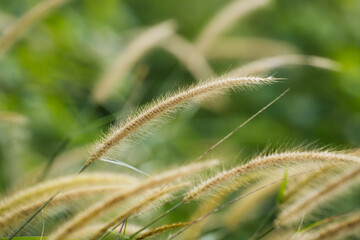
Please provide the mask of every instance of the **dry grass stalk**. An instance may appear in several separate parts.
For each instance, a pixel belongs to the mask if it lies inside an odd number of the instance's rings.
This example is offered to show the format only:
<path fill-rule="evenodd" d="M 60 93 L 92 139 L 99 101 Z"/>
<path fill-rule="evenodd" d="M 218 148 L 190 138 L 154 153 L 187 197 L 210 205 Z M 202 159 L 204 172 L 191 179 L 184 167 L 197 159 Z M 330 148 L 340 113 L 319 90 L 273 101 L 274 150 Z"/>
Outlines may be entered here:
<path fill-rule="evenodd" d="M 287 225 L 293 223 L 300 218 L 303 214 L 307 213 L 316 208 L 320 204 L 333 196 L 338 193 L 342 190 L 347 188 L 350 184 L 354 184 L 356 179 L 360 174 L 360 167 L 355 169 L 332 181 L 318 189 L 314 189 L 313 191 L 301 198 L 296 202 L 287 207 L 280 213 L 276 222 L 277 225 Z"/>
<path fill-rule="evenodd" d="M 232 70 L 230 74 L 250 74 L 263 73 L 273 69 L 287 65 L 306 65 L 314 67 L 321 68 L 334 71 L 338 71 L 342 68 L 339 63 L 330 59 L 316 56 L 312 56 L 293 54 L 289 54 L 287 55 L 283 55 L 266 58 L 254 61 L 246 64 L 236 69 Z"/>
<path fill-rule="evenodd" d="M 117 83 L 118 79 L 122 80 L 122 79 L 129 71 L 134 64 L 151 49 L 165 39 L 174 33 L 175 26 L 173 22 L 167 21 L 150 28 L 146 30 L 130 42 L 128 46 L 118 55 L 113 63 L 96 84 L 93 90 L 92 95 L 93 100 L 98 103 L 102 103 L 109 97 Z"/>
<path fill-rule="evenodd" d="M 306 240 L 320 240 L 327 239 L 325 240 L 332 239 L 346 239 L 346 237 L 350 235 L 355 233 L 359 233 L 360 225 L 360 212 L 358 211 L 354 213 L 349 217 L 345 218 L 344 220 L 338 221 L 313 233 L 310 232 L 305 234 L 301 236 L 301 239 Z"/>
<path fill-rule="evenodd" d="M 136 178 L 129 175 L 120 174 L 102 173 L 88 173 L 80 175 L 74 177 L 73 175 L 58 178 L 42 183 L 36 185 L 32 187 L 17 192 L 12 195 L 1 201 L 0 206 L 0 213 L 3 213 L 12 209 L 17 208 L 22 204 L 27 203 L 30 201 L 35 201 L 44 197 L 48 197 L 52 195 L 56 192 L 60 190 L 67 190 L 84 186 L 100 185 L 113 184 L 115 183 L 120 184 L 135 184 L 139 182 Z"/>
<path fill-rule="evenodd" d="M 70 191 L 62 193 L 58 195 L 51 201 L 47 207 L 47 209 L 55 206 L 67 204 L 71 201 L 82 199 L 100 194 L 107 194 L 126 190 L 130 186 L 101 186 L 97 187 L 89 187 Z M 48 197 L 44 197 L 40 200 L 34 200 L 29 202 L 25 205 L 4 213 L 0 218 L 0 231 L 3 232 L 10 231 L 20 221 L 27 217 L 28 217 L 48 200 Z"/>
<path fill-rule="evenodd" d="M 188 183 L 183 183 L 185 184 L 180 184 L 163 188 L 157 189 L 153 191 L 146 197 L 142 200 L 136 203 L 128 208 L 120 214 L 108 222 L 98 231 L 90 238 L 88 239 L 94 240 L 98 239 L 112 227 L 126 218 L 133 214 L 137 213 L 147 206 L 165 195 L 170 193 L 183 187 L 188 185 Z"/>
<path fill-rule="evenodd" d="M 188 176 L 199 171 L 215 166 L 219 161 L 212 160 L 207 162 L 199 163 L 192 164 L 169 171 L 163 173 L 153 177 L 149 178 L 145 181 L 136 186 L 131 188 L 128 190 L 118 194 L 116 194 L 92 206 L 85 211 L 77 215 L 71 220 L 70 220 L 65 224 L 63 226 L 59 227 L 57 231 L 50 235 L 49 239 L 54 240 L 63 240 L 86 224 L 91 220 L 95 218 L 99 215 L 104 213 L 115 206 L 124 201 L 130 198 L 143 191 L 148 190 L 161 184 L 168 183 L 185 176 Z"/>
<path fill-rule="evenodd" d="M 32 8 L 7 29 L 4 32 L 0 39 L 0 58 L 4 52 L 10 47 L 37 21 L 45 16 L 50 12 L 55 9 L 70 0 L 44 0 Z"/>
<path fill-rule="evenodd" d="M 322 162 L 345 163 L 360 163 L 360 158 L 349 154 L 345 154 L 336 152 L 322 151 L 310 151 L 300 152 L 297 151 L 293 152 L 276 153 L 268 156 L 260 156 L 252 160 L 246 164 L 232 169 L 228 171 L 223 172 L 201 184 L 190 191 L 188 193 L 184 198 L 184 202 L 188 202 L 193 199 L 198 198 L 201 194 L 225 181 L 251 171 L 259 169 L 270 166 L 287 163 L 315 162 Z"/>
<path fill-rule="evenodd" d="M 135 238 L 135 240 L 141 240 L 150 237 L 152 237 L 158 234 L 165 232 L 165 231 L 181 227 L 187 226 L 193 223 L 189 222 L 181 222 L 179 223 L 175 223 L 167 225 L 164 225 L 156 228 L 152 230 L 150 230 L 142 234 Z"/>
<path fill-rule="evenodd" d="M 245 16 L 251 12 L 267 4 L 270 0 L 234 0 L 227 5 L 220 11 L 216 14 L 206 26 L 202 32 L 201 32 L 196 41 L 196 45 L 201 52 L 206 52 L 219 35 L 225 31 L 240 18 Z"/>
<path fill-rule="evenodd" d="M 265 78 L 257 77 L 221 77 L 212 81 L 200 83 L 194 86 L 166 98 L 158 100 L 154 105 L 142 111 L 134 117 L 129 119 L 124 125 L 114 128 L 102 143 L 98 144 L 94 151 L 87 160 L 80 172 L 87 168 L 92 163 L 107 154 L 109 150 L 115 146 L 121 141 L 136 133 L 138 129 L 151 122 L 179 108 L 190 101 L 198 97 L 213 97 L 215 93 L 220 93 L 225 90 L 237 87 L 249 87 L 272 83 L 276 81 L 277 79 L 270 77 Z"/>
<path fill-rule="evenodd" d="M 299 51 L 295 46 L 290 44 L 291 43 L 283 42 L 278 40 L 262 38 L 252 37 L 247 37 L 227 36 L 223 36 L 216 39 L 216 40 L 209 49 L 206 55 L 207 58 L 216 59 L 259 59 L 267 57 L 281 55 L 298 53 Z"/>
<path fill-rule="evenodd" d="M 161 45 L 164 49 L 176 57 L 189 71 L 194 77 L 198 81 L 210 78 L 210 77 L 215 75 L 211 67 L 202 53 L 191 43 L 185 39 L 178 35 L 173 35 L 164 41 Z"/>

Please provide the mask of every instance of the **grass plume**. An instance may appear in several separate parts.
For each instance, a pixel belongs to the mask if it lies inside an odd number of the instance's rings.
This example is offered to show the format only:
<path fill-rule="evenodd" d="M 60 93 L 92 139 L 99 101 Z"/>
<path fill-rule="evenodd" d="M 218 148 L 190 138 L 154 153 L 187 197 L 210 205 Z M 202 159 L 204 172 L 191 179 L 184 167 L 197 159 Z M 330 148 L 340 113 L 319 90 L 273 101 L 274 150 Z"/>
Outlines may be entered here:
<path fill-rule="evenodd" d="M 314 189 L 308 193 L 303 197 L 299 198 L 296 202 L 287 207 L 286 206 L 278 217 L 276 221 L 277 225 L 287 225 L 293 223 L 301 217 L 301 215 L 309 212 L 314 209 L 322 203 L 330 198 L 336 194 L 338 194 L 348 187 L 352 184 L 356 183 L 357 177 L 360 176 L 360 167 L 356 167 L 358 168 L 353 169 L 338 177 L 333 180 L 326 183 L 319 188 Z"/>
<path fill-rule="evenodd" d="M 217 13 L 205 27 L 199 35 L 196 41 L 196 45 L 202 52 L 206 52 L 219 35 L 225 31 L 239 19 L 245 16 L 255 10 L 267 4 L 270 0 L 234 0 L 225 6 L 222 10 Z"/>
<path fill-rule="evenodd" d="M 340 71 L 341 67 L 339 63 L 333 60 L 327 58 L 316 56 L 311 56 L 295 54 L 288 54 L 286 55 L 281 55 L 262 59 L 258 60 L 242 65 L 242 66 L 231 71 L 231 74 L 255 74 L 267 72 L 275 68 L 282 67 L 288 65 L 304 65 L 335 71 Z"/>
<path fill-rule="evenodd" d="M 196 163 L 192 164 L 172 170 L 163 173 L 150 178 L 136 186 L 131 188 L 128 190 L 112 196 L 92 206 L 85 211 L 77 215 L 72 219 L 62 226 L 57 229 L 57 231 L 50 235 L 49 239 L 54 240 L 60 240 L 64 239 L 80 228 L 99 215 L 104 213 L 118 204 L 128 199 L 145 190 L 148 190 L 159 185 L 171 182 L 182 177 L 187 176 L 202 170 L 215 166 L 218 162 L 213 160 L 201 163 Z"/>
<path fill-rule="evenodd" d="M 182 106 L 192 100 L 199 97 L 213 97 L 215 93 L 223 92 L 228 89 L 235 88 L 258 86 L 275 82 L 278 79 L 271 77 L 264 78 L 260 77 L 250 77 L 221 77 L 211 81 L 203 82 L 181 91 L 170 96 L 156 101 L 154 105 L 141 111 L 122 125 L 115 128 L 110 132 L 103 142 L 99 143 L 84 165 L 80 172 L 87 168 L 92 163 L 105 155 L 121 141 L 135 134 L 140 128 L 162 116 L 166 115 Z"/>
<path fill-rule="evenodd" d="M 39 20 L 58 7 L 70 0 L 44 0 L 39 3 L 34 7 L 32 8 L 18 19 L 15 23 L 10 26 L 9 28 L 5 29 L 3 34 L 0 38 L 0 58 L 3 53 L 15 43 L 35 22 Z"/>
<path fill-rule="evenodd" d="M 301 234 L 301 239 L 307 240 L 311 240 L 334 239 L 345 239 L 350 235 L 355 233 L 359 233 L 360 221 L 360 211 L 355 212 L 349 216 L 341 220 L 336 221 L 328 226 L 325 227 L 313 232 L 305 232 L 302 236 Z"/>
<path fill-rule="evenodd" d="M 0 213 L 3 213 L 12 209 L 17 208 L 22 204 L 27 203 L 30 201 L 35 201 L 44 197 L 48 197 L 53 194 L 60 190 L 69 190 L 69 189 L 95 185 L 118 184 L 134 184 L 139 182 L 136 178 L 129 175 L 120 174 L 102 173 L 86 173 L 74 177 L 73 175 L 69 176 L 62 177 L 50 180 L 36 185 L 27 189 L 18 191 L 1 201 L 0 206 Z"/>
<path fill-rule="evenodd" d="M 94 240 L 95 240 L 100 238 L 108 229 L 112 227 L 121 221 L 133 214 L 138 212 L 142 209 L 163 196 L 181 188 L 188 185 L 187 183 L 183 183 L 185 184 L 180 184 L 172 186 L 164 187 L 155 190 L 142 200 L 136 203 L 128 208 L 120 214 L 108 222 L 95 234 L 89 239 Z"/>
<path fill-rule="evenodd" d="M 189 71 L 194 77 L 198 81 L 210 78 L 210 77 L 215 75 L 211 67 L 207 61 L 205 57 L 193 44 L 182 37 L 175 34 L 165 40 L 161 45 L 164 49 L 176 57 Z"/>
<path fill-rule="evenodd" d="M 56 195 L 48 205 L 47 208 L 48 209 L 55 206 L 63 205 L 67 204 L 72 201 L 82 199 L 88 197 L 96 196 L 100 194 L 109 194 L 120 191 L 123 191 L 129 188 L 129 186 L 107 186 L 87 187 L 83 188 L 60 193 L 61 194 Z M 27 217 L 28 217 L 48 200 L 48 197 L 44 197 L 38 200 L 33 200 L 29 202 L 22 206 L 18 206 L 18 207 L 10 211 L 3 213 L 0 218 L 0 232 L 9 232 L 15 228 L 17 223 Z"/>
<path fill-rule="evenodd" d="M 262 168 L 280 164 L 289 163 L 316 162 L 322 162 L 345 163 L 360 163 L 360 159 L 359 157 L 348 154 L 326 151 L 306 151 L 302 152 L 297 151 L 293 152 L 276 153 L 271 155 L 265 156 L 260 156 L 254 159 L 243 165 L 224 172 L 219 174 L 196 187 L 187 193 L 184 199 L 185 202 L 189 202 L 191 200 L 199 197 L 203 193 L 220 184 L 225 181 L 238 176 L 244 174 L 253 170 L 257 170 Z"/>
<path fill-rule="evenodd" d="M 100 103 L 104 102 L 110 95 L 116 85 L 117 81 L 122 79 L 135 63 L 151 49 L 165 39 L 174 33 L 175 27 L 174 23 L 170 21 L 166 21 L 149 28 L 143 32 L 129 43 L 127 47 L 121 51 L 112 64 L 96 84 L 93 89 L 92 98 L 95 102 Z"/>

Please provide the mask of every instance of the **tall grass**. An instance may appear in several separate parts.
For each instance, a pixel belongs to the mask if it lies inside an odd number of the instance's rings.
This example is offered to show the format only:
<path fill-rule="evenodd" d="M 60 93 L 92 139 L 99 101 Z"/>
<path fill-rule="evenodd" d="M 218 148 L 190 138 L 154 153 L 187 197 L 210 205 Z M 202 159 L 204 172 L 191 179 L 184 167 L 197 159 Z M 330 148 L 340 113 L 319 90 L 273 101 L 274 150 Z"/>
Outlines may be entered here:
<path fill-rule="evenodd" d="M 190 159 L 189 163 L 166 168 L 161 172 L 155 171 L 150 158 L 144 164 L 115 160 L 122 157 L 116 150 L 137 141 L 150 132 L 152 127 L 157 127 L 183 109 L 198 102 L 217 101 L 221 105 L 224 99 L 218 97 L 232 89 L 247 91 L 277 82 L 279 78 L 263 74 L 290 65 L 305 65 L 340 72 L 343 68 L 339 62 L 324 57 L 301 54 L 298 48 L 283 41 L 254 37 L 221 36 L 238 20 L 266 5 L 271 4 L 269 0 L 233 0 L 217 12 L 193 41 L 180 34 L 174 21 L 164 21 L 143 30 L 125 45 L 122 50 L 114 54 L 114 60 L 107 66 L 99 79 L 91 89 L 88 97 L 102 110 L 108 111 L 108 99 L 113 95 L 120 82 L 124 80 L 148 52 L 156 48 L 161 48 L 174 56 L 197 81 L 192 85 L 164 95 L 132 112 L 112 126 L 105 136 L 96 141 L 89 154 L 83 153 L 88 147 L 79 147 L 81 154 L 66 154 L 54 159 L 58 161 L 50 171 L 62 176 L 63 169 L 77 165 L 86 156 L 86 160 L 81 169 L 75 174 L 54 178 L 35 184 L 25 184 L 17 190 L 6 194 L 0 201 L 0 236 L 11 239 L 19 233 L 29 236 L 38 233 L 41 225 L 45 239 L 58 240 L 79 238 L 84 239 L 143 239 L 153 237 L 163 238 L 167 233 L 179 228 L 178 232 L 168 237 L 173 239 L 185 231 L 184 239 L 197 239 L 207 232 L 221 230 L 229 234 L 241 224 L 247 221 L 250 215 L 259 212 L 264 201 L 277 194 L 276 208 L 262 221 L 257 222 L 258 227 L 252 238 L 279 238 L 281 233 L 305 239 L 321 239 L 342 238 L 358 232 L 360 222 L 359 211 L 353 211 L 342 218 L 324 213 L 318 220 L 311 214 L 319 208 L 326 206 L 339 195 L 345 195 L 350 186 L 356 186 L 360 170 L 360 160 L 359 151 L 342 151 L 328 150 L 324 147 L 311 150 L 275 150 L 265 154 L 260 154 L 247 161 L 241 156 L 241 163 L 228 167 L 228 155 L 221 152 L 219 160 L 203 160 L 216 148 L 284 95 L 286 91 L 197 157 Z M 4 31 L 0 38 L 0 57 L 17 42 L 37 22 L 68 0 L 45 0 L 36 5 L 20 17 Z M 224 74 L 218 73 L 215 59 L 244 57 L 249 59 L 255 56 L 261 58 L 231 69 Z M 116 163 L 141 176 L 135 177 L 131 174 L 102 172 L 87 167 L 100 160 Z M 0 122 L 16 126 L 27 126 L 31 119 L 16 111 L 0 111 Z M 132 153 L 127 152 L 129 159 L 145 150 L 134 147 Z M 192 214 L 178 214 L 185 219 L 178 221 L 178 216 L 170 215 L 182 211 Z M 130 96 L 121 107 L 125 109 L 129 106 Z M 176 158 L 170 157 L 167 162 L 175 162 Z M 218 119 L 227 117 L 218 112 Z M 233 204 L 228 211 L 219 211 Z M 193 147 L 200 151 L 202 145 Z M 161 225 L 151 227 L 161 220 Z M 240 50 L 234 47 L 241 43 Z M 146 65 L 147 73 L 152 70 Z M 64 155 L 68 162 L 62 162 Z M 247 53 L 246 47 L 253 49 Z M 248 102 L 240 102 L 243 107 Z M 84 171 L 95 170 L 91 174 Z M 139 88 L 132 89 L 135 93 Z"/>

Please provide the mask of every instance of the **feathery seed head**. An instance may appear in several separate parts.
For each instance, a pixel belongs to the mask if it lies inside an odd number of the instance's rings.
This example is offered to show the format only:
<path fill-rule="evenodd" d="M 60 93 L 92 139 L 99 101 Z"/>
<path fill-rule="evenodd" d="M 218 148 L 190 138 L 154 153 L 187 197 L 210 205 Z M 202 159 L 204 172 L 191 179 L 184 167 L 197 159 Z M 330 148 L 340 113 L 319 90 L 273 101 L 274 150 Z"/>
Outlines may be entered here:
<path fill-rule="evenodd" d="M 289 163 L 316 162 L 323 162 L 346 163 L 360 163 L 360 157 L 354 156 L 353 155 L 326 151 L 311 151 L 299 152 L 290 152 L 276 153 L 271 155 L 265 156 L 260 156 L 254 159 L 243 165 L 229 170 L 219 174 L 205 182 L 196 187 L 187 193 L 183 201 L 188 202 L 192 199 L 199 197 L 202 193 L 229 179 L 233 178 L 253 170 L 255 170 L 270 166 L 275 166 L 280 164 Z"/>
<path fill-rule="evenodd" d="M 179 108 L 184 106 L 192 100 L 207 97 L 213 97 L 215 93 L 223 92 L 228 89 L 235 88 L 258 86 L 275 82 L 277 79 L 273 77 L 257 77 L 253 76 L 241 77 L 234 77 L 226 76 L 205 82 L 205 81 L 188 88 L 159 101 L 156 101 L 154 105 L 143 110 L 123 124 L 113 129 L 103 142 L 101 142 L 87 160 L 80 172 L 84 170 L 93 162 L 104 156 L 113 148 L 121 142 L 139 133 L 139 130 L 143 129 L 146 125 L 150 124 L 157 119 L 165 116 Z"/>

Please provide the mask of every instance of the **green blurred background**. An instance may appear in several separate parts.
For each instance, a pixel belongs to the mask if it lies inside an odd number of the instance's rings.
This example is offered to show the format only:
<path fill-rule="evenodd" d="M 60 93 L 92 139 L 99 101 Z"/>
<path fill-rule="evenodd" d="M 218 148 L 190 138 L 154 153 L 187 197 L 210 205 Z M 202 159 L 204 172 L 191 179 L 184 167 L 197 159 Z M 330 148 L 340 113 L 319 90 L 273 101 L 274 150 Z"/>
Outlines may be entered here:
<path fill-rule="evenodd" d="M 159 48 L 154 48 L 136 64 L 114 91 L 110 99 L 100 105 L 90 101 L 91 89 L 107 68 L 132 39 L 137 30 L 171 19 L 175 20 L 178 26 L 177 33 L 192 42 L 215 14 L 230 1 L 218 0 L 155 0 L 130 1 L 110 0 L 99 1 L 89 0 L 71 0 L 34 25 L 0 60 L 0 155 L 0 192 L 4 193 L 22 183 L 21 179 L 36 179 L 49 161 L 56 156 L 54 164 L 62 170 L 50 171 L 49 177 L 77 171 L 86 155 L 88 147 L 106 131 L 118 116 L 125 116 L 132 108 L 146 103 L 160 95 L 195 82 L 191 74 L 170 54 Z M 337 149 L 357 148 L 360 144 L 360 2 L 356 0 L 272 0 L 268 5 L 253 12 L 237 22 L 221 36 L 243 39 L 254 37 L 281 41 L 290 45 L 297 53 L 326 57 L 339 62 L 342 67 L 340 73 L 306 66 L 288 66 L 272 70 L 270 74 L 287 79 L 273 85 L 251 90 L 231 92 L 229 100 L 216 110 L 195 106 L 183 111 L 172 120 L 116 157 L 149 173 L 177 164 L 191 161 L 286 89 L 291 88 L 289 93 L 220 146 L 207 157 L 217 157 L 228 165 L 239 164 L 255 154 L 267 149 L 288 148 L 307 145 L 333 147 Z M 238 57 L 209 57 L 208 61 L 217 75 L 243 64 L 261 58 L 261 54 L 255 54 L 243 44 L 243 50 Z M 32 0 L 12 1 L 0 0 L 0 32 L 39 1 Z M 130 171 L 98 162 L 92 169 L 104 169 L 110 171 Z M 60 157 L 63 153 L 72 153 L 72 158 Z"/>

